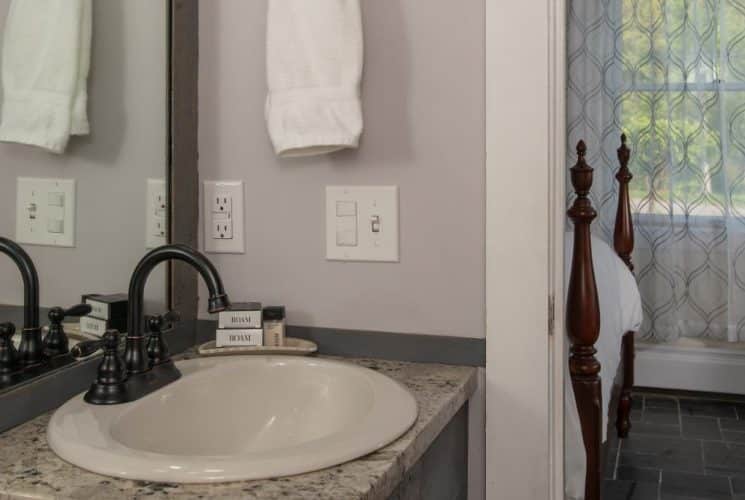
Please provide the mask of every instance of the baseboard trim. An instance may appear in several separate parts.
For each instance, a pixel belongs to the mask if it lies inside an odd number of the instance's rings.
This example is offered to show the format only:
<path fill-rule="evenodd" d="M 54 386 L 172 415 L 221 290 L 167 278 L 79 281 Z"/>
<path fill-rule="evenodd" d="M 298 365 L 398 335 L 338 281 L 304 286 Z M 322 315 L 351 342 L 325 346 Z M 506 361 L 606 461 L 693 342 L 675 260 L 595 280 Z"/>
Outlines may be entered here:
<path fill-rule="evenodd" d="M 745 394 L 745 350 L 739 349 L 671 346 L 636 342 L 635 385 L 642 387 L 737 394 Z"/>

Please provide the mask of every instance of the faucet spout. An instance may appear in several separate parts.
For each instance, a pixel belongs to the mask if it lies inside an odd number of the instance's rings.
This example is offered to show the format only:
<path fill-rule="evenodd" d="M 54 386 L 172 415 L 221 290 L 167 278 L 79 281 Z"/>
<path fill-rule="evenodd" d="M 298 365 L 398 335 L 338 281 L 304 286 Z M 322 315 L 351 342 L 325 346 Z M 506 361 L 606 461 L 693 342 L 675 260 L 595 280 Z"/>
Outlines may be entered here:
<path fill-rule="evenodd" d="M 33 262 L 25 250 L 16 243 L 6 238 L 0 237 L 0 253 L 6 254 L 16 265 L 20 271 L 24 287 L 24 320 L 21 343 L 18 350 L 20 363 L 24 365 L 32 365 L 40 363 L 43 358 L 43 349 L 39 319 L 39 285 L 38 274 Z"/>
<path fill-rule="evenodd" d="M 131 278 L 129 288 L 129 306 L 127 327 L 128 327 L 124 359 L 127 371 L 132 374 L 141 373 L 147 371 L 149 367 L 144 343 L 145 318 L 143 313 L 144 291 L 147 280 L 151 272 L 159 263 L 169 260 L 178 260 L 189 264 L 199 272 L 205 282 L 209 292 L 208 309 L 212 314 L 226 309 L 231 305 L 224 288 L 221 277 L 214 266 L 204 255 L 188 246 L 180 244 L 172 244 L 156 248 L 144 256 L 135 269 Z"/>

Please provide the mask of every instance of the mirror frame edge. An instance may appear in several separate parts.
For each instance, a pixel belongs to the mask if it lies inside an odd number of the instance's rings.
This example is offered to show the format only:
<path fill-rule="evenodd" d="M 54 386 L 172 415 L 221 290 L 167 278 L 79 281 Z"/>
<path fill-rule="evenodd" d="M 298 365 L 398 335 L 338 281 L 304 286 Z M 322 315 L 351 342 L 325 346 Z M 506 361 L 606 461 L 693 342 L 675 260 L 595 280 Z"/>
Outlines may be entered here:
<path fill-rule="evenodd" d="M 199 49 L 199 0 L 168 0 L 169 17 L 168 50 L 169 67 L 168 76 L 168 115 L 169 119 L 167 163 L 168 199 L 169 214 L 168 221 L 168 242 L 185 244 L 198 249 L 199 193 L 198 151 L 198 71 Z M 169 309 L 179 311 L 183 320 L 194 320 L 197 316 L 198 292 L 196 271 L 189 267 L 173 261 L 168 265 L 166 298 Z"/>

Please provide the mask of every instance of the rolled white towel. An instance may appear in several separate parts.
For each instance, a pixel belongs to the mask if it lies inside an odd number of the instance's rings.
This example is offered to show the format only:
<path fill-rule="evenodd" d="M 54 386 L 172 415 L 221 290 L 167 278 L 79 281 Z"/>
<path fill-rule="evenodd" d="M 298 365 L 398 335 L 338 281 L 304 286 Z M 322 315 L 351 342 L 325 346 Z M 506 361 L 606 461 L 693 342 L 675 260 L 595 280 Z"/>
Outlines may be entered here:
<path fill-rule="evenodd" d="M 89 133 L 87 114 L 87 83 L 89 70 L 92 27 L 92 0 L 13 0 L 7 17 L 3 46 L 2 78 L 3 100 L 0 112 L 0 141 L 23 143 L 40 147 L 55 153 L 63 153 L 71 135 L 85 135 Z"/>
<path fill-rule="evenodd" d="M 363 127 L 360 90 L 363 61 L 363 37 L 360 5 L 359 0 L 269 0 L 267 36 L 267 67 L 268 91 L 265 112 L 269 134 L 277 154 L 281 157 L 307 156 L 327 153 L 346 148 L 357 148 Z"/>

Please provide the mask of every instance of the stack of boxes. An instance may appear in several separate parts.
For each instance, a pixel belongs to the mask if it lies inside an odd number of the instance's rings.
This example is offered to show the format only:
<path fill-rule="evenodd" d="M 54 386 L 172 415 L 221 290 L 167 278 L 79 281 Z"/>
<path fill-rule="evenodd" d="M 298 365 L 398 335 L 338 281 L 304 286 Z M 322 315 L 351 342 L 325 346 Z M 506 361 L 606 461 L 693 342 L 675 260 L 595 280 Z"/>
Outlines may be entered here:
<path fill-rule="evenodd" d="M 81 333 L 101 337 L 110 329 L 115 329 L 123 333 L 127 331 L 127 320 L 128 298 L 127 294 L 114 294 L 105 295 L 97 294 L 88 294 L 82 296 L 82 302 L 91 306 L 91 312 L 86 316 L 81 317 L 80 322 L 80 329 Z"/>
<path fill-rule="evenodd" d="M 220 312 L 218 316 L 218 328 L 216 332 L 216 347 L 247 346 L 263 346 L 262 311 L 262 304 L 254 302 L 247 303 L 234 303 L 228 310 Z"/>

